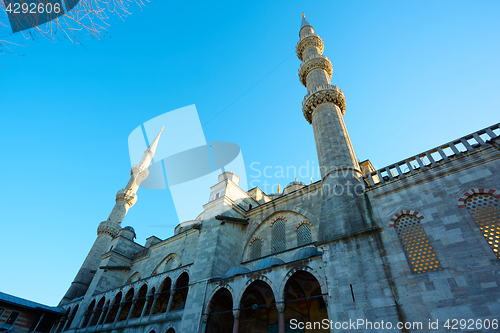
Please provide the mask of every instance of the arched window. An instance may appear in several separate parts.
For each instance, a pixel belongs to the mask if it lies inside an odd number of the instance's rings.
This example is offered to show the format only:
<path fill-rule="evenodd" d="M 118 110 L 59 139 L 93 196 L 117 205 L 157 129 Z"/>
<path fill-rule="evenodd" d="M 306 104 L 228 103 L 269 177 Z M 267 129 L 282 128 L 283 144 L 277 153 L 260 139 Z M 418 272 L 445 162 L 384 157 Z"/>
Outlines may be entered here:
<path fill-rule="evenodd" d="M 500 218 L 499 199 L 492 194 L 484 193 L 470 195 L 464 202 L 465 206 L 475 221 L 478 227 L 497 257 L 500 258 L 499 246 L 500 238 Z"/>
<path fill-rule="evenodd" d="M 112 304 L 110 306 L 107 315 L 106 313 L 105 323 L 111 323 L 114 321 L 118 311 L 120 304 L 122 296 L 122 292 L 120 291 L 115 297 L 113 300 Z"/>
<path fill-rule="evenodd" d="M 297 229 L 297 246 L 301 246 L 312 243 L 311 228 L 308 224 L 304 224 Z"/>
<path fill-rule="evenodd" d="M 95 300 L 93 300 L 88 307 L 85 313 L 83 322 L 81 327 L 83 328 L 87 327 L 88 324 L 96 303 Z"/>
<path fill-rule="evenodd" d="M 154 311 L 153 309 L 153 314 L 156 314 L 166 312 L 167 309 L 170 296 L 171 286 L 171 281 L 170 277 L 167 277 L 162 283 L 162 284 L 160 288 L 160 292 L 156 303 Z"/>
<path fill-rule="evenodd" d="M 185 302 L 186 302 L 189 289 L 189 278 L 188 274 L 184 271 L 177 279 L 175 286 L 175 291 L 173 297 L 170 311 L 183 310 L 185 306 Z"/>
<path fill-rule="evenodd" d="M 257 259 L 261 257 L 262 255 L 262 241 L 258 240 L 255 240 L 250 247 L 250 260 Z"/>
<path fill-rule="evenodd" d="M 280 252 L 286 250 L 286 228 L 285 221 L 283 220 L 278 220 L 273 224 L 272 231 L 272 251 L 270 252 L 275 253 Z"/>
<path fill-rule="evenodd" d="M 425 231 L 421 225 L 419 218 L 413 215 L 405 215 L 400 216 L 395 222 L 394 226 L 396 230 L 408 262 L 413 273 L 421 273 L 441 269 L 441 266 L 431 245 Z"/>

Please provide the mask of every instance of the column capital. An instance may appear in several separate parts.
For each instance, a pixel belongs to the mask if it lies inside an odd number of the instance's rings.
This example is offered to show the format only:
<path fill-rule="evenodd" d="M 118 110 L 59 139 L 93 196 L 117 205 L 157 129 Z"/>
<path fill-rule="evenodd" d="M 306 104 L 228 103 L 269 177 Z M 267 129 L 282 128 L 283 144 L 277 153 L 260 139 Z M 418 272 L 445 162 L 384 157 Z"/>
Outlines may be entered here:
<path fill-rule="evenodd" d="M 276 306 L 278 310 L 278 312 L 284 312 L 285 308 L 285 302 L 278 302 L 280 303 L 276 303 Z"/>
<path fill-rule="evenodd" d="M 240 315 L 240 310 L 238 309 L 233 309 L 233 315 L 235 319 L 239 319 Z"/>

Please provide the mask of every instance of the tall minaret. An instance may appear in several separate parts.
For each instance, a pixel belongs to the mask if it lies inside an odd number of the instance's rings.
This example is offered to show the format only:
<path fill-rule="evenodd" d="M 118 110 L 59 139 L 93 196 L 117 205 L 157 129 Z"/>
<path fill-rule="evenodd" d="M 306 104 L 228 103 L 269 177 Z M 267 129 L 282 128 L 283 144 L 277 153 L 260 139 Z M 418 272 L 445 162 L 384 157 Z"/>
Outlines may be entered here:
<path fill-rule="evenodd" d="M 325 241 L 361 231 L 370 227 L 366 217 L 366 208 L 364 208 L 362 174 L 343 118 L 346 108 L 345 97 L 341 89 L 331 84 L 330 80 L 333 72 L 330 60 L 323 55 L 324 45 L 322 40 L 315 32 L 302 13 L 302 21 L 299 33 L 300 38 L 296 48 L 297 55 L 302 62 L 298 72 L 301 83 L 308 89 L 302 104 L 304 117 L 313 127 L 322 181 L 322 201 L 319 232 L 320 236 L 319 241 Z"/>
<path fill-rule="evenodd" d="M 121 223 L 124 219 L 129 209 L 134 205 L 137 200 L 136 193 L 141 182 L 147 178 L 149 174 L 148 168 L 154 156 L 163 128 L 145 152 L 139 163 L 132 167 L 130 179 L 125 188 L 119 191 L 116 196 L 116 203 L 107 220 L 100 223 L 97 229 L 97 238 L 85 260 L 66 294 L 61 301 L 60 305 L 67 303 L 75 298 L 85 295 L 94 275 L 91 271 L 97 270 L 101 261 L 101 256 L 108 250 L 111 240 L 118 235 L 121 228 Z"/>

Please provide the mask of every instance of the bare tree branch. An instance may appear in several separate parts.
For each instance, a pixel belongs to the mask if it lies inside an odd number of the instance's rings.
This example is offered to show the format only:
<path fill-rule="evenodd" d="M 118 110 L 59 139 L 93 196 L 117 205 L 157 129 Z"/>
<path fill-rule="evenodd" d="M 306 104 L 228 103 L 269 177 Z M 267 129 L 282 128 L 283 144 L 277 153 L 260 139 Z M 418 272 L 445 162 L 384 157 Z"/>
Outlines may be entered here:
<path fill-rule="evenodd" d="M 34 15 L 34 22 L 28 22 L 34 27 L 15 33 L 12 32 L 6 6 L 4 1 L 0 0 L 0 54 L 12 53 L 17 54 L 13 49 L 18 46 L 22 47 L 27 46 L 20 44 L 11 42 L 7 40 L 7 36 L 21 35 L 26 41 L 32 39 L 32 40 L 43 39 L 50 41 L 58 41 L 61 37 L 69 40 L 75 44 L 81 44 L 81 39 L 101 39 L 109 26 L 107 22 L 111 15 L 116 15 L 123 20 L 131 14 L 130 5 L 134 4 L 142 8 L 148 0 L 80 0 L 76 6 L 68 12 L 48 22 L 38 25 L 38 15 Z"/>

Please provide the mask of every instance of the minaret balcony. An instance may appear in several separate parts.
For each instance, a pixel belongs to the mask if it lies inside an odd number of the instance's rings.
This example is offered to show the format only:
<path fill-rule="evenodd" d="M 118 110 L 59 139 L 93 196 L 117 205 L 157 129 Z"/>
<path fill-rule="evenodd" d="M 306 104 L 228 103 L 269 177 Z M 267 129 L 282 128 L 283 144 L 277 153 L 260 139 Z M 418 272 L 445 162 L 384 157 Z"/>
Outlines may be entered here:
<path fill-rule="evenodd" d="M 315 69 L 319 69 L 324 70 L 327 75 L 329 80 L 331 79 L 333 72 L 333 68 L 331 62 L 327 56 L 321 55 L 312 56 L 307 58 L 300 66 L 298 75 L 301 82 L 307 88 L 306 80 L 309 73 Z"/>
<path fill-rule="evenodd" d="M 334 85 L 329 84 L 325 85 L 321 85 L 308 92 L 305 96 L 302 103 L 303 109 L 303 113 L 306 119 L 310 123 L 312 123 L 312 115 L 314 111 L 317 106 L 323 103 L 332 103 L 339 107 L 343 115 L 345 115 L 346 105 L 345 97 L 341 89 Z"/>
<path fill-rule="evenodd" d="M 297 55 L 300 60 L 303 61 L 303 59 L 304 51 L 308 48 L 312 46 L 316 47 L 318 50 L 318 54 L 322 54 L 324 50 L 324 44 L 320 36 L 319 36 L 315 34 L 310 34 L 300 39 L 298 43 L 297 42 L 296 51 Z"/>

